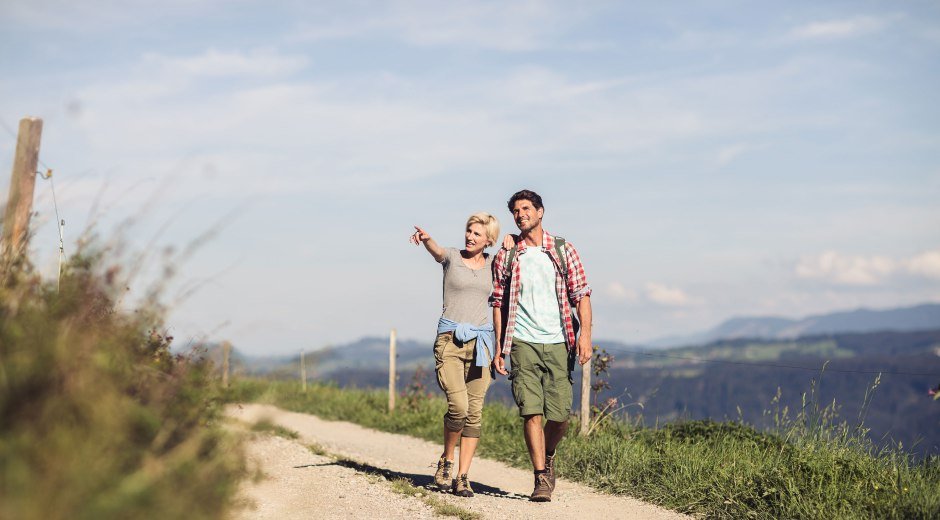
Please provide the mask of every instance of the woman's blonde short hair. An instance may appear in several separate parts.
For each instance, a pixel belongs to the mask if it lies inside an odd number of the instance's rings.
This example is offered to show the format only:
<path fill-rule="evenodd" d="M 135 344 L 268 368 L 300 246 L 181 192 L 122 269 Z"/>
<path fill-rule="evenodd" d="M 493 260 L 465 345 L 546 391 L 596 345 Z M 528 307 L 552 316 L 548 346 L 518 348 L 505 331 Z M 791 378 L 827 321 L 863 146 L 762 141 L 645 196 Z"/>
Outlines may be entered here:
<path fill-rule="evenodd" d="M 498 220 L 491 214 L 484 212 L 480 212 L 472 215 L 468 218 L 465 228 L 469 228 L 472 224 L 479 224 L 483 226 L 488 240 L 488 247 L 496 244 L 499 236 L 500 229 Z"/>

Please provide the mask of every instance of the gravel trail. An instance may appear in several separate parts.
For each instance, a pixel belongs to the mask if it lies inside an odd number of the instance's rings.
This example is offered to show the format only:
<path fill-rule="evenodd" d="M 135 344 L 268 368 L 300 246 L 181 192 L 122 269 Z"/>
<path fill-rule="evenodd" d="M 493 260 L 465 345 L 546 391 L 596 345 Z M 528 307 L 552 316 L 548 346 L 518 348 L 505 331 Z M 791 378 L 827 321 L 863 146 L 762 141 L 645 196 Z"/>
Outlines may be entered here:
<path fill-rule="evenodd" d="M 259 479 L 246 481 L 239 490 L 238 501 L 243 506 L 233 517 L 237 519 L 340 519 L 349 518 L 432 519 L 437 518 L 432 509 L 417 498 L 404 496 L 391 490 L 385 481 L 336 463 L 333 458 L 315 454 L 300 442 L 266 434 L 251 434 L 245 445 L 250 467 L 262 471 Z"/>
<path fill-rule="evenodd" d="M 527 501 L 532 489 L 532 472 L 510 467 L 500 462 L 477 457 L 474 461 L 470 477 L 476 496 L 468 499 L 430 490 L 433 468 L 441 449 L 439 445 L 411 437 L 372 430 L 347 422 L 327 421 L 312 415 L 285 411 L 271 405 L 246 404 L 227 407 L 226 415 L 249 424 L 265 420 L 297 432 L 300 436 L 299 442 L 268 436 L 258 436 L 248 443 L 248 454 L 268 477 L 257 483 L 244 484 L 241 496 L 255 507 L 242 512 L 239 518 L 433 518 L 435 513 L 421 499 L 396 493 L 376 473 L 391 478 L 403 478 L 419 488 L 427 488 L 430 495 L 486 519 L 527 518 L 535 517 L 554 518 L 686 519 L 690 517 L 628 497 L 601 494 L 583 485 L 558 479 L 552 503 L 534 503 Z M 303 444 L 317 444 L 331 454 L 353 460 L 360 464 L 338 464 L 333 458 L 312 454 Z"/>

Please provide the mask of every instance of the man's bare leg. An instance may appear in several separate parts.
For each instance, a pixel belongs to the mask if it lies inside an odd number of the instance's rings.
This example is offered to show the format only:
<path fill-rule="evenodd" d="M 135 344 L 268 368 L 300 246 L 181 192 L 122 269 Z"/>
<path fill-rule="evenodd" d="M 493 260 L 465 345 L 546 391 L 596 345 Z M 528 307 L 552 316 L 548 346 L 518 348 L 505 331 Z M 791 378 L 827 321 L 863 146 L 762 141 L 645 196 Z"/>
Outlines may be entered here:
<path fill-rule="evenodd" d="M 554 452 L 557 446 L 564 436 L 568 427 L 568 421 L 563 422 L 547 421 L 544 430 L 545 452 Z"/>
<path fill-rule="evenodd" d="M 540 471 L 545 469 L 545 449 L 546 435 L 542 425 L 542 415 L 530 415 L 525 417 L 524 422 L 524 436 L 534 470 Z"/>

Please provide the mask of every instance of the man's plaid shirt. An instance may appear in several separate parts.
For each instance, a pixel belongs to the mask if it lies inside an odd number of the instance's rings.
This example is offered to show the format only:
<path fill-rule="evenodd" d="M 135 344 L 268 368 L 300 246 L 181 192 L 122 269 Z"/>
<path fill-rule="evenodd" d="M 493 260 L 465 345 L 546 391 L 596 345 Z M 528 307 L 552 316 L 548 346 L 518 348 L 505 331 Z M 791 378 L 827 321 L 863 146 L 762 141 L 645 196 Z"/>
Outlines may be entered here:
<path fill-rule="evenodd" d="M 576 343 L 572 310 L 583 297 L 591 295 L 592 291 L 587 282 L 585 272 L 577 251 L 569 242 L 565 242 L 564 252 L 566 256 L 568 273 L 567 284 L 561 273 L 561 265 L 557 256 L 554 237 L 543 230 L 542 248 L 551 258 L 555 266 L 555 288 L 566 336 L 566 344 L 570 352 L 576 349 Z M 509 280 L 508 292 L 506 285 L 507 270 L 505 264 L 509 251 L 501 248 L 493 260 L 493 291 L 489 299 L 490 306 L 503 309 L 503 329 L 502 354 L 510 354 L 518 307 L 518 303 L 521 286 L 520 269 L 520 257 L 529 249 L 521 239 L 516 246 L 516 252 L 509 270 L 512 274 Z"/>

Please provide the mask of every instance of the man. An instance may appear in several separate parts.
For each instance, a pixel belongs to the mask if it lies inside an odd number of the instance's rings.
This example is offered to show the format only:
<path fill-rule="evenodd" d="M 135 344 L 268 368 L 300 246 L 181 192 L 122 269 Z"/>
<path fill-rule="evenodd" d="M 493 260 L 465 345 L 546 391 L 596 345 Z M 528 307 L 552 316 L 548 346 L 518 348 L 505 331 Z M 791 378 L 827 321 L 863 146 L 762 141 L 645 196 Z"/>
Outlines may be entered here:
<path fill-rule="evenodd" d="M 529 190 L 522 190 L 511 196 L 508 206 L 520 231 L 515 247 L 511 250 L 501 249 L 494 259 L 493 292 L 490 297 L 495 333 L 501 345 L 501 353 L 494 358 L 494 368 L 499 374 L 507 375 L 504 356 L 510 354 L 512 390 L 515 401 L 524 420 L 524 435 L 535 474 L 535 486 L 530 500 L 542 502 L 550 501 L 555 483 L 554 459 L 556 447 L 566 432 L 573 398 L 571 373 L 575 356 L 582 365 L 592 357 L 590 288 L 578 253 L 572 245 L 560 237 L 554 237 L 542 229 L 544 209 L 541 196 Z M 581 335 L 576 335 L 572 306 L 576 309 Z"/>

